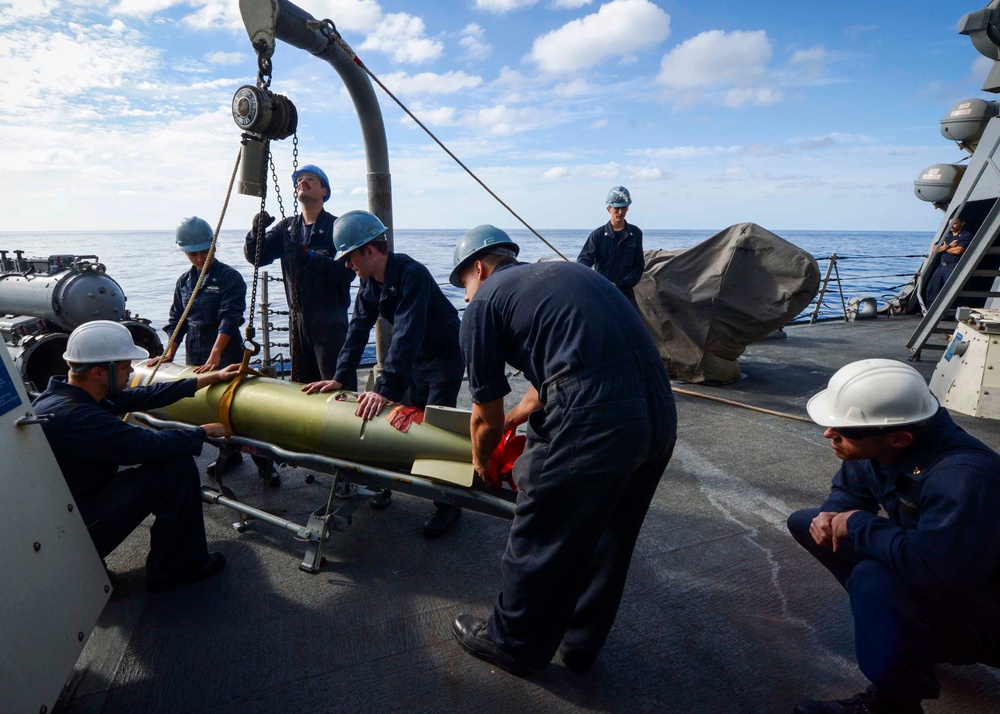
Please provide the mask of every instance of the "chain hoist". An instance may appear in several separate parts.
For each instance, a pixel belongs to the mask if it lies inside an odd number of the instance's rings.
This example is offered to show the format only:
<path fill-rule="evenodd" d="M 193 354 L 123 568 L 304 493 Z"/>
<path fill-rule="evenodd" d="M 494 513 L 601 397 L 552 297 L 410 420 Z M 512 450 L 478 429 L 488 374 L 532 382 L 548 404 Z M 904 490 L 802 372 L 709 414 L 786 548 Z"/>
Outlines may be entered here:
<path fill-rule="evenodd" d="M 261 200 L 259 215 L 264 215 L 266 207 L 267 173 L 270 166 L 274 182 L 276 196 L 282 220 L 285 216 L 278 179 L 270 149 L 270 140 L 281 140 L 294 135 L 294 167 L 298 165 L 297 111 L 291 100 L 270 90 L 272 66 L 271 57 L 272 50 L 263 41 L 253 44 L 259 60 L 256 86 L 246 85 L 240 87 L 234 95 L 232 109 L 234 122 L 242 130 L 240 172 L 238 191 L 244 195 L 259 196 Z M 255 220 L 254 230 L 256 235 L 253 279 L 250 303 L 252 312 L 245 331 L 244 369 L 251 353 L 256 354 L 260 348 L 254 340 L 253 309 L 256 303 L 262 247 L 267 226 L 261 220 Z M 294 200 L 294 210 L 298 212 L 297 196 Z"/>

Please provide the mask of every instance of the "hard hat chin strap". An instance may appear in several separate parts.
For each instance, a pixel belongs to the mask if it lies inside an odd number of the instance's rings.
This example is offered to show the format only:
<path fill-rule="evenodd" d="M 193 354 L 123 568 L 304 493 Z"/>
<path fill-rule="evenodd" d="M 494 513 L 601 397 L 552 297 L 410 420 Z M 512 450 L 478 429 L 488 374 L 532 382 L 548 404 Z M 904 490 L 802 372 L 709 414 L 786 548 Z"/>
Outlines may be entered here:
<path fill-rule="evenodd" d="M 110 398 L 116 397 L 118 393 L 117 382 L 117 366 L 116 362 L 112 361 L 108 363 L 109 389 L 107 397 Z"/>

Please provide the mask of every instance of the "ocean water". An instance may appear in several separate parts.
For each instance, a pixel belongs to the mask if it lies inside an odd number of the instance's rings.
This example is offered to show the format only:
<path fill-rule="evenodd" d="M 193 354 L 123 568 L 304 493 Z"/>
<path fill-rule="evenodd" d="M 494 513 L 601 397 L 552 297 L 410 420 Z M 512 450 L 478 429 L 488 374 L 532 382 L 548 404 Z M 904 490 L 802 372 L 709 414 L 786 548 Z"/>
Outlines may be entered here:
<path fill-rule="evenodd" d="M 184 254 L 174 244 L 173 231 L 110 231 L 106 232 L 0 232 L 0 250 L 23 250 L 29 257 L 43 257 L 53 254 L 97 255 L 111 277 L 121 285 L 133 316 L 147 319 L 159 330 L 164 344 L 168 337 L 162 330 L 171 303 L 174 285 L 179 275 L 191 267 Z M 814 255 L 825 273 L 831 253 L 838 256 L 837 265 L 845 297 L 875 297 L 881 303 L 895 295 L 919 267 L 933 239 L 933 232 L 878 232 L 774 231 L 778 235 Z M 464 230 L 395 230 L 395 251 L 405 253 L 425 264 L 438 280 L 445 293 L 460 311 L 464 307 L 463 291 L 448 285 L 454 247 Z M 712 230 L 644 230 L 644 248 L 676 250 L 691 247 L 716 233 Z M 217 258 L 239 270 L 248 282 L 248 298 L 254 270 L 242 257 L 244 231 L 223 231 L 217 245 Z M 591 229 L 540 230 L 541 235 L 568 258 L 575 259 Z M 521 247 L 520 259 L 530 262 L 547 257 L 557 257 L 555 252 L 524 228 L 507 231 Z M 267 283 L 272 310 L 287 310 L 282 284 L 277 282 Z M 841 311 L 839 295 L 832 295 L 825 300 L 822 316 L 835 316 Z M 276 263 L 262 268 L 273 277 L 280 277 L 280 266 Z M 272 341 L 287 343 L 287 332 L 272 333 Z M 287 324 L 284 316 L 271 316 L 271 322 L 278 327 Z M 288 352 L 281 344 L 273 348 L 273 352 Z M 260 326 L 260 315 L 254 315 L 254 325 Z M 183 361 L 183 346 L 176 359 Z"/>

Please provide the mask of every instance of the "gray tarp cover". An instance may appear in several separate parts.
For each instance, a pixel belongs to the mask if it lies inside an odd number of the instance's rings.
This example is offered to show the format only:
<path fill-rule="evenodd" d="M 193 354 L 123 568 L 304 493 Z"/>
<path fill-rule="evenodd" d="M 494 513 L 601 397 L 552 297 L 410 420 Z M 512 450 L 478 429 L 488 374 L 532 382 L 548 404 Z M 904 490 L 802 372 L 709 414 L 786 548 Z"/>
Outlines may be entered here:
<path fill-rule="evenodd" d="M 634 291 L 640 310 L 671 376 L 691 382 L 733 382 L 741 377 L 737 359 L 749 344 L 760 340 L 795 317 L 814 299 L 820 282 L 819 265 L 810 254 L 756 224 L 745 223 L 732 226 L 692 248 L 681 251 L 645 250 L 646 270 Z"/>

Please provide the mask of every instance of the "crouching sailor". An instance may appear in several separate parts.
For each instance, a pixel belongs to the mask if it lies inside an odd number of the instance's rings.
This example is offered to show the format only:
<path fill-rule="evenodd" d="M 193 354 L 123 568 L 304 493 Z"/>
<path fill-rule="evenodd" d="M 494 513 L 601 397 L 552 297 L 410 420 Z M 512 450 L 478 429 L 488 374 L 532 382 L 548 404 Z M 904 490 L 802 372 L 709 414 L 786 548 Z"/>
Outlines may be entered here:
<path fill-rule="evenodd" d="M 132 371 L 131 360 L 148 357 L 147 351 L 135 345 L 127 328 L 119 323 L 101 320 L 87 323 L 72 331 L 63 357 L 69 365 L 68 377 L 52 377 L 45 391 L 32 403 L 36 413 L 52 415 L 42 427 L 101 558 L 109 555 L 150 513 L 156 517 L 150 531 L 150 549 L 146 562 L 147 589 L 154 592 L 204 580 L 223 568 L 225 560 L 221 553 L 208 553 L 202 510 L 199 473 L 193 456 L 200 454 L 205 438 L 227 436 L 226 428 L 218 422 L 194 428 L 156 431 L 124 423 L 117 415 L 166 406 L 182 398 L 193 396 L 198 388 L 235 377 L 239 365 L 191 379 L 142 387 L 126 388 Z"/>
<path fill-rule="evenodd" d="M 467 652 L 517 675 L 544 669 L 560 646 L 565 667 L 580 674 L 590 669 L 611 630 L 621 599 L 635 542 L 653 495 L 670 458 L 676 437 L 676 414 L 668 376 L 649 333 L 621 291 L 597 273 L 577 263 L 543 262 L 529 265 L 516 262 L 518 247 L 502 230 L 481 225 L 463 236 L 457 245 L 451 283 L 464 289 L 468 306 L 461 324 L 460 341 L 468 369 L 473 408 L 471 425 L 474 466 L 483 475 L 504 431 L 527 422 L 527 444 L 512 473 L 518 489 L 514 518 L 502 564 L 502 588 L 489 619 L 461 613 L 453 623 L 454 634 Z M 532 386 L 511 413 L 504 414 L 503 397 L 511 390 L 505 376 L 505 363 L 523 372 Z"/>
<path fill-rule="evenodd" d="M 930 392 L 922 376 L 909 365 L 891 360 L 871 359 L 850 363 L 832 376 L 827 389 L 814 396 L 807 405 L 809 416 L 823 428 L 837 457 L 844 461 L 833 480 L 831 492 L 821 507 L 797 511 L 788 518 L 788 527 L 795 539 L 839 580 L 851 599 L 858 666 L 873 685 L 852 699 L 806 702 L 796 707 L 796 713 L 880 713 L 903 714 L 922 712 L 921 699 L 939 697 L 939 686 L 933 671 L 935 663 L 1000 665 L 1000 531 L 995 504 L 1000 503 L 1000 455 L 959 428 Z"/>

